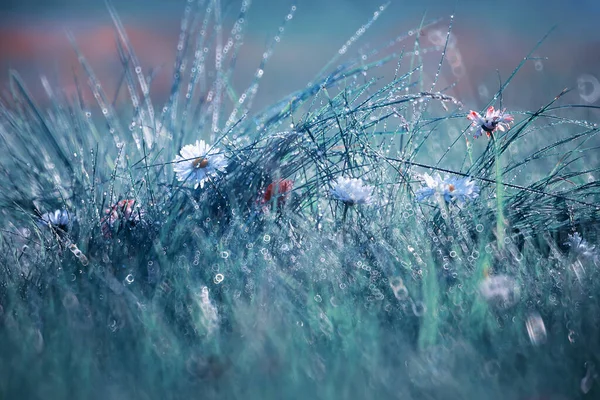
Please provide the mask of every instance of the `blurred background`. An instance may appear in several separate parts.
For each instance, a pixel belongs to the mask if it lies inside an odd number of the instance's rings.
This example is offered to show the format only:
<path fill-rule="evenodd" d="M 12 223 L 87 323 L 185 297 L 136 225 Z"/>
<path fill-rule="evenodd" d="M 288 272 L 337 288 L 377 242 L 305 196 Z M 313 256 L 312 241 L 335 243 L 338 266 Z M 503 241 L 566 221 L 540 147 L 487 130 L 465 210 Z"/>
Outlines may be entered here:
<path fill-rule="evenodd" d="M 482 107 L 498 87 L 498 73 L 505 79 L 543 36 L 556 24 L 556 29 L 534 55 L 540 59 L 528 61 L 505 95 L 512 103 L 510 108 L 536 108 L 566 87 L 574 89 L 568 101 L 598 105 L 600 98 L 600 32 L 598 28 L 600 0 L 506 0 L 502 1 L 472 0 L 453 1 L 439 0 L 406 1 L 392 0 L 388 8 L 357 45 L 348 51 L 347 57 L 355 57 L 359 48 L 368 42 L 374 48 L 411 29 L 418 28 L 420 21 L 441 18 L 440 22 L 423 33 L 423 46 L 431 46 L 445 39 L 451 15 L 455 15 L 452 33 L 452 49 L 448 52 L 449 62 L 443 72 L 447 83 L 458 82 L 453 91 L 469 107 Z M 73 68 L 77 68 L 77 60 L 65 34 L 66 29 L 73 32 L 79 45 L 110 94 L 122 68 L 117 55 L 114 30 L 104 2 L 99 0 L 5 0 L 0 2 L 0 88 L 4 93 L 8 86 L 8 69 L 17 69 L 37 100 L 43 103 L 45 98 L 39 76 L 44 74 L 53 85 L 74 91 Z M 306 85 L 337 52 L 340 47 L 372 16 L 381 4 L 368 0 L 299 0 L 296 13 L 266 69 L 256 102 L 256 107 L 263 107 Z M 164 98 L 170 85 L 174 57 L 185 0 L 130 0 L 113 2 L 121 17 L 142 65 L 157 72 L 150 91 L 156 99 Z M 259 64 L 264 49 L 289 11 L 292 2 L 277 0 L 254 0 L 250 9 L 244 47 L 238 64 L 235 84 L 246 87 Z M 222 1 L 224 20 L 234 21 L 239 10 L 239 1 Z M 412 41 L 405 41 L 406 49 L 412 50 Z M 439 55 L 431 61 L 436 66 Z M 402 49 L 400 43 L 394 50 Z"/>

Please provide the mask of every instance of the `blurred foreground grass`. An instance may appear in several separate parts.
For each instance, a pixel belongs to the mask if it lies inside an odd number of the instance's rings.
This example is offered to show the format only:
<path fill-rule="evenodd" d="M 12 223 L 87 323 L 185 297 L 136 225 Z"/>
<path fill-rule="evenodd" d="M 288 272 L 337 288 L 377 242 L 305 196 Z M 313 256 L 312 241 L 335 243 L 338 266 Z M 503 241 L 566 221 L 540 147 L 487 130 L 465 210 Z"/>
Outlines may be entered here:
<path fill-rule="evenodd" d="M 562 104 L 561 89 L 536 111 L 520 111 L 500 102 L 512 79 L 531 58 L 541 41 L 490 98 L 490 104 L 507 107 L 516 120 L 509 131 L 472 140 L 463 104 L 438 82 L 447 70 L 444 55 L 449 42 L 436 47 L 422 47 L 417 32 L 437 22 L 426 23 L 379 46 L 357 50 L 362 35 L 386 10 L 382 5 L 310 84 L 261 112 L 249 113 L 269 60 L 296 10 L 293 6 L 268 46 L 249 86 L 242 91 L 231 84 L 243 38 L 248 1 L 241 4 L 239 18 L 230 26 L 223 24 L 219 0 L 185 8 L 170 98 L 164 106 L 154 105 L 148 88 L 153 75 L 141 66 L 115 11 L 111 7 L 123 68 L 120 89 L 128 93 L 129 105 L 112 101 L 72 37 L 82 70 L 75 74 L 78 96 L 70 98 L 43 77 L 42 81 L 53 106 L 39 109 L 16 72 L 11 72 L 11 91 L 0 105 L 2 243 L 0 248 L 1 374 L 0 392 L 3 398 L 234 398 L 569 399 L 598 397 L 595 370 L 599 351 L 598 254 L 592 243 L 598 242 L 597 126 L 579 115 L 596 107 Z M 173 161 L 182 146 L 203 138 L 227 160 L 226 172 L 215 175 L 201 188 L 174 179 Z M 429 202 L 417 202 L 413 193 L 420 188 L 424 173 L 441 173 L 476 181 L 480 197 L 465 203 L 447 202 L 437 195 Z M 341 176 L 359 178 L 373 187 L 373 203 L 350 205 L 331 198 L 332 183 Z M 293 181 L 292 191 L 264 197 L 268 186 L 283 179 Z M 43 213 L 66 209 L 68 224 L 42 223 Z M 436 53 L 441 64 L 423 65 L 422 55 Z M 90 90 L 97 104 L 86 104 L 81 93 Z"/>

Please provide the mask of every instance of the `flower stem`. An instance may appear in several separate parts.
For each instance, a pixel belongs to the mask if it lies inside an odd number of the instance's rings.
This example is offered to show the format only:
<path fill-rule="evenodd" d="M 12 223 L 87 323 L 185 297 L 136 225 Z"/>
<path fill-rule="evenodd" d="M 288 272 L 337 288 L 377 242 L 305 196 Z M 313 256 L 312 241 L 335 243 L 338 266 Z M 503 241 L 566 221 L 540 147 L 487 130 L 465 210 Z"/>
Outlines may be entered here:
<path fill-rule="evenodd" d="M 344 208 L 342 220 L 342 224 L 346 225 L 345 224 L 345 223 L 349 206 L 347 203 L 344 203 Z"/>
<path fill-rule="evenodd" d="M 494 145 L 495 155 L 496 177 L 496 189 L 497 211 L 497 218 L 496 225 L 498 248 L 499 249 L 503 248 L 504 238 L 504 225 L 503 202 L 503 186 L 501 170 L 500 157 L 500 149 L 496 138 L 492 133 L 491 137 L 493 141 Z"/>

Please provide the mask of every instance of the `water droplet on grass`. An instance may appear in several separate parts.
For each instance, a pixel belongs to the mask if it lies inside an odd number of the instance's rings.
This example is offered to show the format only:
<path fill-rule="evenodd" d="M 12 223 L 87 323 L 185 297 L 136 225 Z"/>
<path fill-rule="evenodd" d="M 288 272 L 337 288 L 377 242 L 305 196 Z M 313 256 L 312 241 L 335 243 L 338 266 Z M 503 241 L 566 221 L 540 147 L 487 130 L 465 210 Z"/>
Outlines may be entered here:
<path fill-rule="evenodd" d="M 583 393 L 586 394 L 590 391 L 593 385 L 594 381 L 598 376 L 596 372 L 595 365 L 591 362 L 586 362 L 586 369 L 587 367 L 586 375 L 582 379 L 580 384 L 580 388 Z"/>
<path fill-rule="evenodd" d="M 526 321 L 526 327 L 531 343 L 535 346 L 541 345 L 546 341 L 547 335 L 545 325 L 541 316 L 537 312 L 533 312 L 535 313 L 530 314 Z"/>
<path fill-rule="evenodd" d="M 424 315 L 426 313 L 427 309 L 424 303 L 420 301 L 415 301 L 417 302 L 413 302 L 412 307 L 413 314 L 418 317 L 420 317 Z"/>

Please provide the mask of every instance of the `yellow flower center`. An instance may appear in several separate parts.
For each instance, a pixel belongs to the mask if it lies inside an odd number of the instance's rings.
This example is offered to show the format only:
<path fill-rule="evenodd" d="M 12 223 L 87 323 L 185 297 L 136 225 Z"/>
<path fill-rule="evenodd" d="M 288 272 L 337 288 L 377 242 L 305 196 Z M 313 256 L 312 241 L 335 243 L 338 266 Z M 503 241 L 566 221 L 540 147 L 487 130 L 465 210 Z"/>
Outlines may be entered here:
<path fill-rule="evenodd" d="M 197 169 L 207 167 L 208 163 L 208 159 L 204 157 L 199 157 L 192 161 L 192 163 L 193 167 Z"/>

